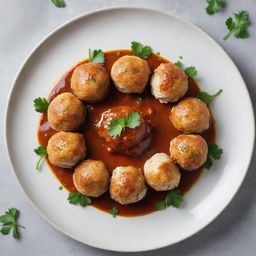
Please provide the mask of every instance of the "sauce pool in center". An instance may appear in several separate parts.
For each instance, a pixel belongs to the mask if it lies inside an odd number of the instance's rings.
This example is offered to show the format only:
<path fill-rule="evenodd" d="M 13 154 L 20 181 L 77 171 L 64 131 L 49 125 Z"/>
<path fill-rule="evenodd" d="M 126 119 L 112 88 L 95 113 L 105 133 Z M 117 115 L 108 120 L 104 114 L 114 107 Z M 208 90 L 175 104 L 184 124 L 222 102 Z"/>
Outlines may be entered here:
<path fill-rule="evenodd" d="M 79 130 L 84 136 L 86 141 L 88 153 L 86 159 L 102 160 L 110 172 L 118 166 L 127 166 L 132 165 L 139 168 L 143 168 L 145 161 L 154 154 L 162 152 L 169 154 L 169 141 L 181 133 L 175 129 L 169 119 L 169 114 L 171 110 L 172 104 L 161 104 L 150 94 L 150 86 L 148 85 L 143 94 L 135 94 L 129 95 L 121 93 L 115 89 L 114 85 L 111 83 L 111 89 L 105 100 L 95 104 L 89 104 L 85 103 L 87 110 L 87 118 L 84 126 Z M 131 157 L 108 152 L 104 143 L 98 134 L 96 125 L 100 119 L 103 112 L 115 106 L 128 106 L 133 107 L 144 114 L 150 121 L 153 127 L 152 134 L 152 142 L 146 151 L 140 157 Z M 116 206 L 119 211 L 119 215 L 126 216 L 135 216 L 144 215 L 155 211 L 154 203 L 164 198 L 167 192 L 157 192 L 149 188 L 146 197 L 138 203 L 127 205 L 121 205 L 110 198 L 108 191 L 98 198 L 92 200 L 92 205 L 100 210 L 107 211 Z M 76 192 L 76 188 L 74 187 L 72 178 L 73 170 L 54 166 L 48 161 L 47 161 L 52 171 L 64 187 L 71 192 Z M 65 92 L 71 92 L 70 81 L 74 67 L 63 75 L 51 91 L 49 95 L 49 100 L 51 100 L 59 94 Z M 50 137 L 56 132 L 49 125 L 46 112 L 41 118 L 38 130 L 38 137 L 40 145 L 46 146 Z M 202 167 L 201 169 L 191 172 L 181 170 L 181 181 L 178 188 L 184 193 L 188 191 L 197 180 L 202 172 Z M 116 50 L 114 51 L 105 52 L 105 67 L 109 73 L 114 62 L 123 55 L 132 55 L 131 50 Z M 162 63 L 168 62 L 167 60 L 158 55 L 152 54 L 147 60 L 151 70 L 152 71 Z M 211 127 L 202 135 L 208 143 L 213 143 L 215 138 L 215 132 L 214 121 L 212 121 Z M 191 96 L 195 96 L 201 91 L 193 79 L 189 79 L 189 89 L 185 97 Z M 142 98 L 142 102 L 138 105 L 138 98 Z M 86 60 L 76 64 L 78 65 L 87 61 Z"/>

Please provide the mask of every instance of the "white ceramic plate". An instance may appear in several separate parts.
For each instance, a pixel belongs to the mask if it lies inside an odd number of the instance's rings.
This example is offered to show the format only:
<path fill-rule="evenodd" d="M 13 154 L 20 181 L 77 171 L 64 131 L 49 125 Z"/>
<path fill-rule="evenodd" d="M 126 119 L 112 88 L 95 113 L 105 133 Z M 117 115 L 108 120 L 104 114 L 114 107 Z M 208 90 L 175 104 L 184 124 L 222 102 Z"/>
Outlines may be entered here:
<path fill-rule="evenodd" d="M 227 54 L 205 33 L 190 23 L 172 15 L 151 10 L 132 8 L 120 8 L 106 9 L 83 15 L 67 23 L 58 29 L 37 46 L 25 62 L 18 75 L 10 96 L 6 119 L 6 139 L 11 161 L 19 183 L 35 208 L 53 225 L 62 232 L 75 239 L 95 247 L 118 251 L 140 251 L 154 249 L 173 244 L 194 234 L 206 226 L 226 207 L 237 191 L 246 173 L 252 154 L 254 139 L 254 117 L 250 99 L 244 82 L 239 72 Z M 198 81 L 202 90 L 213 93 L 222 87 L 224 91 L 212 105 L 212 110 L 217 121 L 217 143 L 225 150 L 222 159 L 214 162 L 214 166 L 210 170 L 205 172 L 199 181 L 185 197 L 184 206 L 180 209 L 171 208 L 145 216 L 132 218 L 115 218 L 92 207 L 84 208 L 68 204 L 66 192 L 58 190 L 59 183 L 45 164 L 39 173 L 35 171 L 36 156 L 33 152 L 33 148 L 37 146 L 36 129 L 39 116 L 34 112 L 33 99 L 39 96 L 46 96 L 53 82 L 66 70 L 75 63 L 87 56 L 88 48 L 108 50 L 112 49 L 129 48 L 132 40 L 137 40 L 153 47 L 156 52 L 160 51 L 161 55 L 171 60 L 176 60 L 180 55 L 184 56 L 184 62 L 189 65 L 195 65 L 199 71 Z"/>

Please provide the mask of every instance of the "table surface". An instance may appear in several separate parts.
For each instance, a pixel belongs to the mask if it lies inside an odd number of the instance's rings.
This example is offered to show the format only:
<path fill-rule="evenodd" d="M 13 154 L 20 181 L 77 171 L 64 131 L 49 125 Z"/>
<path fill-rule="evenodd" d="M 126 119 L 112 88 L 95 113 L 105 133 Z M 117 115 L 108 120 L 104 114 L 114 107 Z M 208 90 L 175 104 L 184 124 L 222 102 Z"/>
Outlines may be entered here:
<path fill-rule="evenodd" d="M 76 16 L 89 11 L 104 7 L 127 5 L 153 8 L 157 10 L 163 10 L 180 16 L 192 22 L 204 30 L 218 42 L 232 58 L 242 74 L 249 90 L 253 104 L 256 99 L 255 91 L 256 83 L 256 0 L 226 0 L 227 6 L 223 12 L 210 16 L 205 13 L 206 0 L 107 0 L 66 0 L 67 7 L 59 10 L 48 0 L 0 0 L 1 7 L 0 12 L 0 68 L 1 72 L 0 119 L 0 215 L 9 207 L 15 207 L 21 211 L 20 222 L 26 226 L 26 230 L 22 230 L 22 238 L 17 241 L 10 236 L 0 236 L 0 256 L 25 255 L 52 255 L 72 256 L 79 255 L 95 255 L 100 256 L 121 255 L 121 253 L 105 251 L 93 248 L 80 243 L 59 232 L 44 220 L 31 206 L 17 184 L 16 180 L 8 159 L 4 141 L 3 126 L 8 94 L 12 85 L 14 77 L 22 63 L 30 51 L 49 33 L 63 23 Z M 215 255 L 222 256 L 250 256 L 255 255 L 256 245 L 255 241 L 256 233 L 256 199 L 255 195 L 256 181 L 254 173 L 256 155 L 254 154 L 250 168 L 241 188 L 231 203 L 217 219 L 203 230 L 194 236 L 178 244 L 155 251 L 140 253 L 131 253 L 127 255 L 154 255 L 211 256 Z M 249 11 L 252 24 L 249 29 L 250 37 L 246 39 L 237 39 L 232 37 L 226 41 L 221 40 L 226 31 L 224 22 L 231 13 L 244 9 Z"/>

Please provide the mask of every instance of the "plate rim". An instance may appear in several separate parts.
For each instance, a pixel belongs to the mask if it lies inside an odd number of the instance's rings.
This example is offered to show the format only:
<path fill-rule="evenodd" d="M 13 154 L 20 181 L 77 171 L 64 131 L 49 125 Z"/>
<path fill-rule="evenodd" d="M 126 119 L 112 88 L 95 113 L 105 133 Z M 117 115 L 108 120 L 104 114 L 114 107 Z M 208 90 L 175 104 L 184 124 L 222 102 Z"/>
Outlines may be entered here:
<path fill-rule="evenodd" d="M 124 5 L 116 5 L 114 6 L 101 8 L 79 14 L 58 26 L 40 40 L 26 56 L 25 59 L 20 66 L 16 74 L 8 93 L 6 107 L 4 115 L 4 141 L 9 161 L 17 183 L 23 193 L 28 201 L 40 216 L 51 225 L 60 232 L 77 241 L 95 248 L 111 251 L 126 252 L 139 252 L 155 250 L 179 243 L 193 236 L 201 231 L 213 222 L 227 207 L 235 197 L 242 184 L 249 169 L 254 151 L 255 141 L 255 120 L 254 111 L 250 94 L 245 82 L 239 70 L 233 60 L 221 46 L 205 31 L 185 18 L 181 17 L 170 12 L 164 11 L 158 9 L 141 7 L 140 6 Z M 86 17 L 102 12 L 117 10 L 126 10 L 124 9 L 138 10 L 150 12 L 153 12 L 173 18 L 192 27 L 210 40 L 219 50 L 223 52 L 235 69 L 240 78 L 243 83 L 243 87 L 248 97 L 250 109 L 251 125 L 253 127 L 251 137 L 252 135 L 253 143 L 251 144 L 249 160 L 242 178 L 233 193 L 229 200 L 227 200 L 225 204 L 208 223 L 199 228 L 195 229 L 191 234 L 187 235 L 173 243 L 166 243 L 160 246 L 155 246 L 137 250 L 125 250 L 127 249 L 118 250 L 97 245 L 90 243 L 87 244 L 78 237 L 67 232 L 60 226 L 51 221 L 38 207 L 33 201 L 22 186 L 16 173 L 11 156 L 10 149 L 7 137 L 8 135 L 8 117 L 10 109 L 10 103 L 14 94 L 14 90 L 19 79 L 23 71 L 31 58 L 45 42 L 61 30 L 67 26 Z"/>

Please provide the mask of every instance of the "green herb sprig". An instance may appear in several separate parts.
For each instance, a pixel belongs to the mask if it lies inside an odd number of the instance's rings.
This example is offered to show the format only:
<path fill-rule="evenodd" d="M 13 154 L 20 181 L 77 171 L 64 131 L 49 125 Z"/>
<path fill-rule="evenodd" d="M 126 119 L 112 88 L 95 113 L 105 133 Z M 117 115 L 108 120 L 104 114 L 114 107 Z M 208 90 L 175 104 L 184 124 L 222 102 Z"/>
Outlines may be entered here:
<path fill-rule="evenodd" d="M 180 56 L 178 61 L 173 64 L 180 68 L 184 70 L 184 71 L 188 76 L 192 78 L 196 77 L 198 73 L 197 69 L 193 66 L 190 66 L 185 68 L 184 65 L 181 60 L 183 60 L 183 58 L 184 57 Z"/>
<path fill-rule="evenodd" d="M 218 12 L 225 7 L 225 2 L 224 2 L 220 0 L 207 0 L 208 6 L 206 7 L 206 11 L 209 15 L 216 14 L 214 13 Z"/>
<path fill-rule="evenodd" d="M 117 216 L 119 212 L 118 208 L 114 207 L 108 211 L 113 217 L 116 217 Z"/>
<path fill-rule="evenodd" d="M 183 196 L 180 190 L 173 190 L 168 192 L 164 200 L 158 201 L 155 204 L 156 211 L 157 210 L 163 210 L 170 206 L 177 208 L 179 208 L 181 205 L 183 201 Z"/>
<path fill-rule="evenodd" d="M 223 152 L 223 148 L 222 150 L 217 144 L 211 144 L 209 145 L 208 146 L 208 153 L 206 162 L 204 163 L 204 167 L 208 169 L 210 169 L 213 164 L 213 159 L 215 160 L 219 160 L 221 157 Z"/>
<path fill-rule="evenodd" d="M 39 170 L 40 168 L 40 163 L 44 158 L 47 154 L 47 150 L 46 147 L 40 146 L 36 148 L 35 147 L 34 151 L 39 157 L 39 158 L 36 164 L 36 170 Z"/>
<path fill-rule="evenodd" d="M 91 199 L 85 195 L 82 194 L 78 192 L 76 193 L 69 193 L 67 200 L 68 200 L 70 204 L 74 204 L 76 205 L 78 204 L 83 207 L 91 204 Z"/>
<path fill-rule="evenodd" d="M 134 55 L 142 58 L 147 59 L 152 53 L 152 48 L 149 46 L 145 46 L 141 44 L 142 43 L 136 41 L 132 41 L 131 44 L 131 48 L 133 52 Z"/>
<path fill-rule="evenodd" d="M 12 235 L 14 239 L 18 239 L 20 237 L 18 229 L 19 227 L 25 229 L 25 228 L 23 225 L 19 224 L 17 220 L 19 216 L 19 210 L 18 210 L 15 208 L 11 208 L 7 210 L 4 215 L 0 216 L 0 221 L 2 224 L 0 231 L 3 235 L 7 235 L 12 229 Z"/>
<path fill-rule="evenodd" d="M 140 125 L 141 121 L 140 118 L 140 114 L 137 112 L 133 112 L 128 114 L 127 114 L 125 118 L 117 118 L 113 120 L 110 121 L 107 132 L 110 136 L 115 137 L 117 137 L 121 135 L 122 131 L 124 131 L 126 127 L 127 128 L 135 128 Z"/>
<path fill-rule="evenodd" d="M 49 104 L 48 100 L 45 98 L 44 98 L 39 97 L 35 99 L 34 102 L 34 107 L 36 112 L 38 112 L 42 113 L 47 112 Z"/>
<path fill-rule="evenodd" d="M 206 92 L 200 92 L 197 96 L 197 98 L 201 99 L 203 101 L 209 106 L 214 99 L 224 91 L 221 88 L 218 92 L 212 95 L 211 95 Z"/>
<path fill-rule="evenodd" d="M 66 5 L 64 0 L 51 0 L 54 5 L 59 8 L 64 8 Z"/>
<path fill-rule="evenodd" d="M 93 50 L 93 52 L 89 47 L 89 61 L 92 62 L 98 63 L 100 64 L 104 64 L 105 62 L 105 55 L 103 51 L 101 49 L 97 50 Z"/>
<path fill-rule="evenodd" d="M 227 40 L 233 33 L 236 38 L 247 38 L 249 35 L 247 31 L 247 28 L 251 23 L 249 19 L 249 12 L 244 10 L 237 13 L 234 13 L 235 19 L 234 21 L 232 17 L 230 17 L 227 19 L 225 25 L 226 23 L 227 28 L 229 31 L 223 38 L 223 40 Z"/>

